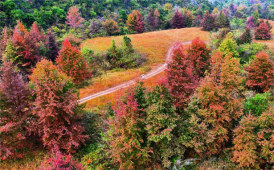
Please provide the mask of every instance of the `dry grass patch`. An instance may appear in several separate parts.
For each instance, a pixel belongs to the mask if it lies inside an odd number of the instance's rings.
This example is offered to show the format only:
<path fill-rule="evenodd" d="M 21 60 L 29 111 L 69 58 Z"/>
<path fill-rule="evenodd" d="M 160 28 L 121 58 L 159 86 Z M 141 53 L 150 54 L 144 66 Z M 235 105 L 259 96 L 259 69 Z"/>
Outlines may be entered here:
<path fill-rule="evenodd" d="M 138 50 L 138 51 L 147 55 L 147 63 L 140 68 L 127 70 L 115 71 L 109 71 L 104 75 L 98 78 L 92 79 L 92 84 L 84 88 L 80 89 L 80 98 L 81 98 L 99 91 L 106 89 L 135 78 L 164 62 L 166 57 L 167 52 L 169 47 L 176 42 L 189 41 L 197 37 L 205 41 L 209 41 L 209 33 L 201 30 L 201 28 L 185 28 L 181 29 L 178 29 L 159 31 L 140 34 L 127 35 L 131 38 L 134 48 Z M 115 40 L 119 45 L 122 41 L 122 36 L 117 36 L 113 37 L 100 37 L 88 40 L 82 43 L 82 48 L 88 48 L 96 52 L 106 51 L 111 45 L 112 40 Z"/>

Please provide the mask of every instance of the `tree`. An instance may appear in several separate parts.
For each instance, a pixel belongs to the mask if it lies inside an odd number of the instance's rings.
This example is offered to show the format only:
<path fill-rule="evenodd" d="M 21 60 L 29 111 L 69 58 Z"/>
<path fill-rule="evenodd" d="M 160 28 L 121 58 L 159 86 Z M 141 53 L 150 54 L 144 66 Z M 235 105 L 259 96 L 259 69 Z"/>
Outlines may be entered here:
<path fill-rule="evenodd" d="M 177 28 L 175 29 L 182 28 L 184 27 L 184 22 L 182 14 L 177 10 L 176 10 L 172 18 L 171 23 L 172 28 Z"/>
<path fill-rule="evenodd" d="M 192 27 L 193 26 L 196 27 L 200 27 L 201 25 L 201 20 L 202 20 L 200 15 L 197 15 L 194 20 L 193 23 Z"/>
<path fill-rule="evenodd" d="M 167 75 L 167 80 L 168 88 L 171 94 L 174 99 L 174 103 L 177 109 L 178 108 L 183 108 L 188 102 L 189 98 L 193 93 L 198 83 L 197 79 L 197 75 L 195 75 L 194 70 L 192 63 L 189 59 L 184 53 L 183 45 L 181 44 L 176 44 L 173 48 L 172 54 L 172 58 L 173 60 L 168 64 Z"/>
<path fill-rule="evenodd" d="M 268 90 L 271 86 L 273 86 L 274 73 L 273 68 L 273 63 L 269 58 L 268 54 L 264 52 L 261 52 L 256 55 L 254 61 L 253 59 L 249 66 L 248 66 L 244 69 L 248 72 L 246 85 L 250 88 L 259 92 L 264 92 Z"/>
<path fill-rule="evenodd" d="M 108 121 L 109 128 L 108 133 L 109 151 L 110 156 L 120 169 L 137 169 L 147 167 L 149 167 L 150 158 L 149 155 L 152 151 L 147 145 L 146 140 L 143 138 L 145 134 L 144 131 L 145 126 L 144 121 L 144 115 L 141 108 L 142 104 L 138 99 L 144 99 L 144 92 L 141 87 L 141 93 L 137 94 L 133 92 L 129 93 L 125 101 L 121 101 L 118 103 L 116 108 L 113 108 L 115 115 L 111 118 Z"/>
<path fill-rule="evenodd" d="M 35 43 L 40 43 L 38 42 L 44 41 L 45 37 L 43 33 L 40 32 L 42 31 L 40 31 L 36 22 L 35 21 L 32 25 L 30 32 L 30 36 L 31 36 L 33 41 L 35 41 Z"/>
<path fill-rule="evenodd" d="M 229 33 L 225 36 L 227 37 L 223 40 L 218 49 L 223 53 L 223 56 L 227 56 L 225 55 L 230 54 L 234 57 L 239 57 L 239 52 L 238 54 L 237 47 L 238 47 L 237 44 L 233 38 L 233 34 L 231 33 Z"/>
<path fill-rule="evenodd" d="M 233 150 L 233 156 L 232 161 L 239 164 L 237 165 L 241 168 L 256 169 L 271 169 L 273 157 L 273 148 L 272 144 L 273 136 L 273 123 L 274 119 L 273 112 L 273 106 L 261 115 L 257 117 L 250 114 L 242 118 L 239 126 L 234 130 L 235 136 L 233 140 L 234 145 Z"/>
<path fill-rule="evenodd" d="M 230 23 L 228 18 L 224 13 L 222 10 L 217 16 L 215 22 L 215 26 L 218 28 L 230 28 Z"/>
<path fill-rule="evenodd" d="M 202 24 L 203 30 L 208 31 L 210 31 L 214 29 L 215 27 L 215 23 L 214 25 L 215 21 L 215 17 L 211 14 L 210 15 L 208 10 L 207 10 L 204 15 L 204 17 L 202 21 Z"/>
<path fill-rule="evenodd" d="M 252 16 L 253 17 L 255 26 L 257 26 L 259 23 L 259 15 L 258 10 L 255 10 Z"/>
<path fill-rule="evenodd" d="M 108 35 L 112 36 L 113 35 L 117 35 L 120 31 L 119 27 L 117 23 L 117 22 L 112 19 L 107 20 L 109 19 L 105 20 L 102 24 Z"/>
<path fill-rule="evenodd" d="M 128 18 L 126 11 L 122 9 L 121 11 L 120 9 L 119 16 L 119 21 L 120 21 L 125 24 Z"/>
<path fill-rule="evenodd" d="M 261 23 L 257 28 L 256 26 L 255 33 L 255 39 L 260 40 L 270 40 L 271 38 L 271 33 L 269 28 L 266 23 L 262 22 L 264 23 Z"/>
<path fill-rule="evenodd" d="M 9 158 L 20 158 L 24 154 L 23 150 L 28 144 L 27 139 L 28 135 L 27 120 L 29 121 L 28 124 L 31 124 L 32 122 L 28 120 L 29 115 L 31 110 L 30 103 L 30 92 L 28 88 L 26 83 L 23 78 L 19 73 L 15 71 L 15 67 L 13 67 L 11 62 L 4 62 L 2 67 L 0 67 L 1 76 L 0 77 L 0 119 L 1 117 L 0 126 L 0 161 Z"/>
<path fill-rule="evenodd" d="M 238 40 L 238 44 L 240 44 L 251 43 L 252 41 L 252 35 L 250 30 L 247 26 L 245 30 L 239 38 Z"/>
<path fill-rule="evenodd" d="M 251 16 L 247 19 L 246 23 L 246 27 L 250 29 L 251 29 L 255 28 L 255 25 L 253 16 Z"/>
<path fill-rule="evenodd" d="M 153 91 L 149 92 L 147 95 L 147 99 L 148 107 L 146 110 L 146 120 L 145 118 L 146 125 L 145 129 L 147 130 L 148 136 L 149 145 L 153 150 L 153 154 L 151 155 L 153 162 L 161 163 L 161 166 L 167 168 L 171 166 L 171 158 L 175 156 L 183 153 L 183 150 L 177 149 L 179 144 L 177 138 L 174 134 L 174 129 L 176 128 L 179 117 L 176 113 L 173 104 L 173 100 L 166 87 L 162 85 L 155 87 Z"/>
<path fill-rule="evenodd" d="M 83 22 L 86 21 L 82 18 L 78 8 L 76 6 L 72 6 L 69 10 L 66 18 L 67 18 L 66 24 L 71 28 L 73 29 L 80 28 L 83 26 Z"/>
<path fill-rule="evenodd" d="M 140 33 L 144 32 L 144 23 L 142 14 L 137 10 L 134 11 L 130 14 L 129 14 L 127 22 L 127 25 L 130 31 Z"/>
<path fill-rule="evenodd" d="M 119 67 L 121 63 L 120 64 L 121 57 L 121 53 L 119 49 L 116 45 L 115 40 L 113 40 L 112 43 L 111 47 L 108 50 L 107 60 L 109 61 L 113 68 L 114 67 Z"/>
<path fill-rule="evenodd" d="M 148 26 L 149 30 L 155 30 L 159 28 L 160 24 L 160 18 L 159 20 L 160 14 L 159 12 L 156 8 L 155 10 L 151 10 L 148 14 L 146 21 Z"/>
<path fill-rule="evenodd" d="M 59 56 L 57 57 L 56 62 L 58 66 L 58 68 L 68 75 L 68 76 L 72 77 L 74 83 L 79 84 L 84 82 L 85 78 L 90 76 L 88 70 L 87 72 L 87 68 L 85 60 L 81 54 L 81 52 L 75 47 L 71 46 L 71 45 L 68 39 L 66 39 L 63 43 L 62 48 L 59 52 Z"/>
<path fill-rule="evenodd" d="M 56 66 L 49 61 L 44 59 L 38 63 L 33 71 L 33 73 L 30 77 L 30 80 L 34 88 L 33 93 L 36 97 L 33 104 L 34 106 L 33 115 L 37 117 L 38 125 L 38 132 L 42 139 L 44 147 L 45 147 L 55 153 L 59 151 L 69 153 L 73 152 L 77 148 L 84 142 L 85 136 L 82 134 L 84 130 L 79 121 L 80 117 L 79 114 L 80 108 L 77 104 L 77 95 L 75 91 L 73 83 L 71 78 L 67 77 L 64 72 L 59 72 Z"/>
<path fill-rule="evenodd" d="M 55 37 L 52 33 L 53 32 L 48 32 L 46 36 L 46 43 L 47 53 L 46 55 L 48 60 L 53 61 L 51 62 L 55 62 L 58 55 L 59 48 L 58 47 Z"/>
<path fill-rule="evenodd" d="M 201 41 L 197 36 L 197 38 L 193 40 L 190 47 L 188 48 L 187 53 L 187 54 L 189 58 L 193 64 L 194 69 L 196 73 L 199 77 L 203 77 L 206 70 L 208 70 L 210 62 L 210 49 L 206 46 L 205 42 Z"/>
<path fill-rule="evenodd" d="M 239 87 L 241 82 L 240 71 L 240 65 L 238 59 L 233 58 L 230 54 L 223 58 L 221 53 L 217 52 L 212 56 L 211 67 L 211 72 L 202 80 L 201 85 L 197 88 L 197 92 L 195 93 L 193 99 L 197 102 L 191 102 L 192 105 L 188 105 L 191 109 L 189 121 L 190 122 L 189 129 L 190 133 L 195 135 L 190 139 L 189 144 L 202 157 L 218 154 L 222 152 L 226 145 L 231 139 L 231 129 L 235 126 L 234 123 L 242 114 L 241 107 L 241 100 L 236 97 L 239 93 Z"/>
<path fill-rule="evenodd" d="M 184 27 L 191 27 L 193 22 L 193 16 L 190 10 L 184 10 L 183 14 L 182 17 L 183 15 Z"/>

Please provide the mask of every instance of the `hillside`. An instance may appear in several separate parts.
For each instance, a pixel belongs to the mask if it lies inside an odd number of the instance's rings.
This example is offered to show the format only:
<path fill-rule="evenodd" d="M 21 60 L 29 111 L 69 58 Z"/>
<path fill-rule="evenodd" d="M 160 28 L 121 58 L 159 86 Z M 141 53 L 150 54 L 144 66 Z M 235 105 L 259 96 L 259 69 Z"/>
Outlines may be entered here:
<path fill-rule="evenodd" d="M 133 79 L 147 72 L 165 61 L 166 54 L 169 47 L 173 44 L 177 42 L 181 42 L 190 41 L 196 37 L 200 37 L 201 40 L 208 41 L 209 39 L 209 33 L 205 31 L 201 31 L 201 28 L 185 28 L 181 29 L 177 29 L 152 32 L 140 34 L 134 34 L 129 36 L 132 40 L 133 46 L 142 53 L 146 54 L 148 61 L 145 65 L 140 68 L 136 69 L 123 70 L 117 71 L 110 71 L 100 77 L 92 79 L 92 84 L 80 90 L 80 98 L 84 97 L 88 95 L 96 92 L 101 91 L 119 84 L 126 81 Z M 114 37 L 100 37 L 88 40 L 82 43 L 82 48 L 88 48 L 98 52 L 106 51 L 110 46 L 113 39 L 119 44 L 122 40 L 122 36 L 116 36 Z M 99 98 L 89 102 L 88 106 L 94 106 L 98 104 L 104 103 L 110 100 L 110 98 L 115 99 L 115 96 L 121 92 L 118 92 Z"/>

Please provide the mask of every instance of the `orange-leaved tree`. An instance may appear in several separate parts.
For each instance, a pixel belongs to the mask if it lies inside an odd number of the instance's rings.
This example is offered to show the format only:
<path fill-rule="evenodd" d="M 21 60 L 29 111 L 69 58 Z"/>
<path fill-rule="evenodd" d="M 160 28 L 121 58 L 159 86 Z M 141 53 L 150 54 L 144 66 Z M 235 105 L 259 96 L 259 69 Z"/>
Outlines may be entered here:
<path fill-rule="evenodd" d="M 248 72 L 246 85 L 252 89 L 253 89 L 259 92 L 264 92 L 268 90 L 273 84 L 274 78 L 273 61 L 270 60 L 268 54 L 264 52 L 261 52 L 256 55 L 254 61 L 253 59 L 249 66 L 246 67 L 246 71 Z"/>
<path fill-rule="evenodd" d="M 85 78 L 90 76 L 90 73 L 88 72 L 86 62 L 80 51 L 75 47 L 73 47 L 70 43 L 68 39 L 66 39 L 63 43 L 62 49 L 59 51 L 59 55 L 56 60 L 58 67 L 61 70 L 73 79 L 74 83 L 78 84 L 82 83 L 85 79 Z"/>
<path fill-rule="evenodd" d="M 54 152 L 54 153 L 59 151 L 67 153 L 71 153 L 83 143 L 86 137 L 82 134 L 84 130 L 80 122 L 80 117 L 78 113 L 80 110 L 77 101 L 78 98 L 71 78 L 64 73 L 59 71 L 55 65 L 51 62 L 47 60 L 42 60 L 41 62 L 37 63 L 36 67 L 33 71 L 33 73 L 30 77 L 31 84 L 33 85 L 33 94 L 35 97 L 33 113 L 37 118 L 37 122 L 38 131 L 39 135 L 42 139 L 44 147 Z"/>

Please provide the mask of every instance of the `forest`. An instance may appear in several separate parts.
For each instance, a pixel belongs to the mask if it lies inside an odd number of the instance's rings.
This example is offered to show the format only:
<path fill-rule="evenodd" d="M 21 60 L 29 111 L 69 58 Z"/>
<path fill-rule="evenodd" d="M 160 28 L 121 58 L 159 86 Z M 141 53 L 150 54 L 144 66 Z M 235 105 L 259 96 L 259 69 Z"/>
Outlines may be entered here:
<path fill-rule="evenodd" d="M 173 170 L 178 169 L 274 169 L 274 163 L 274 48 L 274 5 L 272 0 L 107 0 L 1 0 L 0 5 L 0 169 L 45 170 L 141 169 Z"/>

